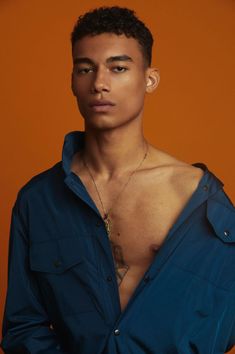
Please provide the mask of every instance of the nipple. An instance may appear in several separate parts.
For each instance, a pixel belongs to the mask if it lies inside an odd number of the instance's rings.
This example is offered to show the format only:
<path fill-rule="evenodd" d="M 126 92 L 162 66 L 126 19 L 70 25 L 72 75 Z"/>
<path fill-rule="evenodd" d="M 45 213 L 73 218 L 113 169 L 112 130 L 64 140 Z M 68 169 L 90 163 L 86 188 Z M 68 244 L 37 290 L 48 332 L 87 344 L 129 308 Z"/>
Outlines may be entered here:
<path fill-rule="evenodd" d="M 150 250 L 153 252 L 157 252 L 159 250 L 160 246 L 157 244 L 151 244 L 150 246 Z"/>

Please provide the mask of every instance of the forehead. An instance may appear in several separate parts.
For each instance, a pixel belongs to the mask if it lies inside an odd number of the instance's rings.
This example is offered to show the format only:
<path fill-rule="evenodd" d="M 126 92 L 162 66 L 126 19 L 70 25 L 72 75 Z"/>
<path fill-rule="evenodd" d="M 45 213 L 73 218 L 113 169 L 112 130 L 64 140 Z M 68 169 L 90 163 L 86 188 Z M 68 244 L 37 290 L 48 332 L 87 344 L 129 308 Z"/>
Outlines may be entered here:
<path fill-rule="evenodd" d="M 111 33 L 104 33 L 99 35 L 91 36 L 86 36 L 76 42 L 73 49 L 73 58 L 80 57 L 88 57 L 96 61 L 101 61 L 105 60 L 109 57 L 115 56 L 126 55 L 132 58 L 133 62 L 138 64 L 143 62 L 143 56 L 140 45 L 137 40 L 131 37 L 128 38 L 124 35 L 118 35 Z"/>

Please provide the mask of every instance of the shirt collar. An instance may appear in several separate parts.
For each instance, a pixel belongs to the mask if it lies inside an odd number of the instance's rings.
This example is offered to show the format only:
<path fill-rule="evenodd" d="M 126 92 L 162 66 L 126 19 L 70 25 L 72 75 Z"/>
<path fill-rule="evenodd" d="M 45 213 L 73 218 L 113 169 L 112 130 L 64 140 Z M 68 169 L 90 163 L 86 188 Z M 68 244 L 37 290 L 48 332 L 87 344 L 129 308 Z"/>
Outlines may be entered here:
<path fill-rule="evenodd" d="M 85 139 L 85 132 L 83 131 L 72 131 L 65 135 L 65 136 L 62 153 L 62 163 L 63 169 L 67 177 L 71 172 L 70 168 L 73 156 L 75 153 L 83 148 Z"/>

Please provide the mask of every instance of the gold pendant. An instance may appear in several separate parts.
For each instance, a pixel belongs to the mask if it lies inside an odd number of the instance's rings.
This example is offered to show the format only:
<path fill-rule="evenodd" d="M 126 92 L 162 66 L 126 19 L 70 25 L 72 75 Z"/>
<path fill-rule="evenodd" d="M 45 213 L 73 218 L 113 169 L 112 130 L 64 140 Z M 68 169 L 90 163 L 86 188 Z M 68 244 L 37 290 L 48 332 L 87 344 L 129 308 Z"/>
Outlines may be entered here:
<path fill-rule="evenodd" d="M 108 234 L 109 238 L 110 237 L 111 231 L 111 220 L 108 215 L 109 214 L 105 214 L 103 219 L 104 219 L 106 230 Z"/>

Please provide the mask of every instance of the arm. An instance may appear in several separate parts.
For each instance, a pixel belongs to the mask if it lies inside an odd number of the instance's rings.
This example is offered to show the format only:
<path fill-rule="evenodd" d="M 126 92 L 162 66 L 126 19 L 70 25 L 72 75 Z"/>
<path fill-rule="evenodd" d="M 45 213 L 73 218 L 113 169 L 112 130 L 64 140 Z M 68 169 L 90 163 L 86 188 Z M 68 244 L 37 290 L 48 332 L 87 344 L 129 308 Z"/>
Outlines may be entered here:
<path fill-rule="evenodd" d="M 2 348 L 6 354 L 66 354 L 61 349 L 55 332 L 50 327 L 50 321 L 44 308 L 41 300 L 39 291 L 35 280 L 29 268 L 28 255 L 28 247 L 29 243 L 27 236 L 26 224 L 20 214 L 19 202 L 17 200 L 12 212 L 11 226 L 10 235 L 8 272 L 8 288 L 3 323 L 3 339 L 1 344 Z"/>

